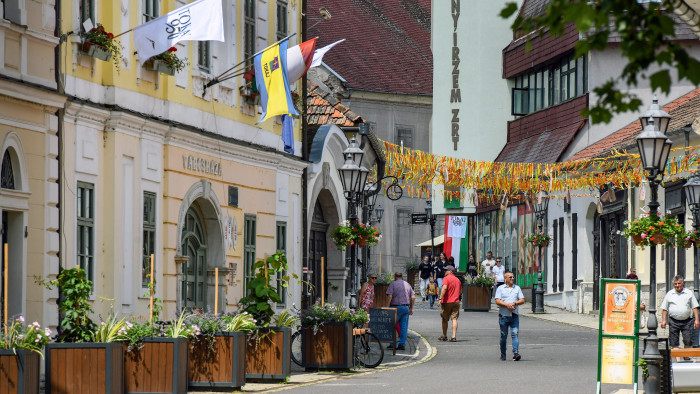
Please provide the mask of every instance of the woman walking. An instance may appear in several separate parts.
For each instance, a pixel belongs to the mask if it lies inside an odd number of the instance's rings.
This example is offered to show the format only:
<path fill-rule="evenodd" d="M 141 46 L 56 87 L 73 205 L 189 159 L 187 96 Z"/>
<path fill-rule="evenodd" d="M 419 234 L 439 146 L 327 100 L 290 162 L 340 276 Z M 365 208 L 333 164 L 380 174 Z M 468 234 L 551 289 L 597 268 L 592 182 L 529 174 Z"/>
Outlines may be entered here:
<path fill-rule="evenodd" d="M 360 291 L 360 308 L 364 309 L 365 311 L 369 312 L 369 309 L 373 306 L 374 302 L 374 285 L 377 279 L 377 274 L 369 274 L 368 277 L 368 281 L 363 284 Z"/>

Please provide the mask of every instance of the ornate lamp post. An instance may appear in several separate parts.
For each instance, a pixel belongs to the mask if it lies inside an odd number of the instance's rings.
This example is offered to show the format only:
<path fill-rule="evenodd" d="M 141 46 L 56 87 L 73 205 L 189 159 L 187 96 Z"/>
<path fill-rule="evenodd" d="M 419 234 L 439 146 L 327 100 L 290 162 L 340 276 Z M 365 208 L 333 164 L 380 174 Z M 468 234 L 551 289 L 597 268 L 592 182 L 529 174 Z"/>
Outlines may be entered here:
<path fill-rule="evenodd" d="M 432 256 L 435 256 L 434 233 L 434 229 L 436 221 L 435 217 L 432 213 L 432 201 L 427 199 L 425 210 L 426 216 L 429 222 L 430 228 L 431 250 Z"/>
<path fill-rule="evenodd" d="M 538 271 L 537 280 L 538 278 L 537 287 L 535 293 L 534 313 L 544 313 L 544 289 L 542 268 L 543 264 L 542 251 L 542 247 L 541 243 L 538 247 Z M 542 233 L 544 226 L 544 222 L 547 212 L 549 200 L 547 193 L 543 192 L 543 194 L 539 200 L 535 204 L 535 212 L 538 222 L 538 231 Z"/>
<path fill-rule="evenodd" d="M 378 224 L 381 223 L 382 218 L 384 213 L 384 209 L 380 203 L 375 209 L 376 219 L 376 220 Z"/>
<path fill-rule="evenodd" d="M 651 190 L 651 199 L 648 205 L 650 212 L 650 216 L 658 216 L 658 187 L 662 180 L 672 143 L 662 131 L 658 129 L 653 115 L 645 119 L 640 119 L 641 123 L 646 126 L 636 139 L 643 169 Z M 660 362 L 662 358 L 659 352 L 658 347 L 656 308 L 657 295 L 656 284 L 656 244 L 650 243 L 650 276 L 649 317 L 647 325 L 649 331 L 643 356 L 647 363 L 647 368 L 649 373 L 644 385 L 645 393 L 654 394 L 660 391 Z M 668 114 L 656 112 L 657 116 L 664 127 L 668 127 Z M 654 110 L 654 103 L 648 112 Z"/>
<path fill-rule="evenodd" d="M 697 174 L 693 174 L 688 180 L 684 186 L 685 193 L 688 204 L 692 214 L 693 222 L 693 227 L 695 231 L 700 230 L 700 176 Z M 696 244 L 694 248 L 694 276 L 693 274 L 694 291 L 696 299 L 700 300 L 700 291 L 699 287 L 700 281 L 699 262 L 699 258 L 698 253 L 699 249 Z M 693 345 L 697 346 L 698 338 L 697 331 L 695 331 L 693 337 Z"/>
<path fill-rule="evenodd" d="M 346 159 L 344 164 L 338 171 L 341 181 L 345 197 L 348 201 L 348 220 L 353 224 L 357 222 L 357 215 L 356 206 L 360 202 L 369 171 L 363 166 L 361 166 L 364 153 L 359 147 L 353 136 L 348 147 L 343 153 Z M 349 257 L 350 263 L 350 306 L 355 308 L 357 304 L 356 289 L 356 275 L 357 245 L 351 245 Z"/>

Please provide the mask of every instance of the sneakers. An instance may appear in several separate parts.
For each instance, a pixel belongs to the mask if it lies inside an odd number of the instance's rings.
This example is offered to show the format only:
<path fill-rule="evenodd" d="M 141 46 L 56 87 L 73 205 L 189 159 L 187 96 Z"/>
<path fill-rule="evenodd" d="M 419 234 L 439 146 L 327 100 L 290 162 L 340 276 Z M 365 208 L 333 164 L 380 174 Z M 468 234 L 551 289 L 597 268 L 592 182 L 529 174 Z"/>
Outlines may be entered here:
<path fill-rule="evenodd" d="M 513 361 L 519 361 L 521 359 L 521 355 L 517 353 L 516 352 L 513 356 Z"/>
<path fill-rule="evenodd" d="M 501 361 L 505 361 L 506 360 L 506 356 L 505 354 L 501 354 L 500 359 Z"/>
<path fill-rule="evenodd" d="M 405 350 L 405 346 L 398 345 L 396 349 L 399 350 Z"/>

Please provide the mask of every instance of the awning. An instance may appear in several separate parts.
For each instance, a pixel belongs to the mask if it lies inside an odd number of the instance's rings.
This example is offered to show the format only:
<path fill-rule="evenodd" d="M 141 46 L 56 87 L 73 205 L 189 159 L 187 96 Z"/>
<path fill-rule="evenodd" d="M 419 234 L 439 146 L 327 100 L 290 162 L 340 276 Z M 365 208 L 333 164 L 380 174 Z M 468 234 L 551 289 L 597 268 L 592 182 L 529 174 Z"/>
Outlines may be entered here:
<path fill-rule="evenodd" d="M 444 241 L 444 235 L 440 235 L 440 236 L 434 238 L 433 241 L 435 246 L 443 245 Z M 422 243 L 415 245 L 417 247 L 423 247 L 432 246 L 431 240 L 430 239 Z"/>

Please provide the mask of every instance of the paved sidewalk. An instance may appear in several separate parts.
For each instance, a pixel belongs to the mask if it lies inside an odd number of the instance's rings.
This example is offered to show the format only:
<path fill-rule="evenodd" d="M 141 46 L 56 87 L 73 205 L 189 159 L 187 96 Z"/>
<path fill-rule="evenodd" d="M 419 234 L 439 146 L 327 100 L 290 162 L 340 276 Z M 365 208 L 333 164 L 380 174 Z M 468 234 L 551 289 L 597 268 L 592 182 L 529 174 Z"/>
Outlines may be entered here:
<path fill-rule="evenodd" d="M 416 332 L 409 330 L 406 349 L 405 351 L 397 351 L 395 357 L 391 351 L 385 348 L 384 361 L 375 369 L 360 368 L 356 370 L 344 371 L 334 371 L 330 370 L 314 371 L 306 371 L 292 362 L 292 373 L 288 382 L 268 383 L 248 383 L 242 387 L 241 392 L 255 393 L 270 392 L 275 392 L 341 378 L 375 373 L 397 369 L 425 362 L 433 358 L 437 354 L 437 350 L 431 346 L 425 338 Z M 198 391 L 195 393 L 206 394 L 207 392 Z"/>

